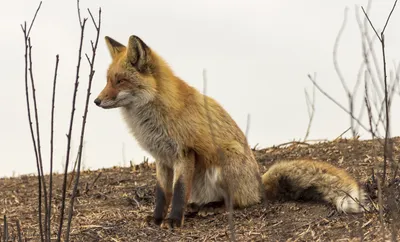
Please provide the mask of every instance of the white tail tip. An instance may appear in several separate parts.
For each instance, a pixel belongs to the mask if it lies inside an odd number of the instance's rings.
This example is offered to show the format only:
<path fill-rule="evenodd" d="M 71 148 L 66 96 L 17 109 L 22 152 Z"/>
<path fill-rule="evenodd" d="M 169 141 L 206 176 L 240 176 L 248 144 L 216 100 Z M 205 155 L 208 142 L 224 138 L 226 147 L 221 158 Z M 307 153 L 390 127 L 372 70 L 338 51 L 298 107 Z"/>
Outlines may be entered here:
<path fill-rule="evenodd" d="M 359 189 L 353 189 L 348 195 L 340 196 L 336 201 L 336 205 L 337 209 L 339 212 L 348 213 L 359 213 L 364 211 L 365 200 L 365 193 L 363 190 Z"/>

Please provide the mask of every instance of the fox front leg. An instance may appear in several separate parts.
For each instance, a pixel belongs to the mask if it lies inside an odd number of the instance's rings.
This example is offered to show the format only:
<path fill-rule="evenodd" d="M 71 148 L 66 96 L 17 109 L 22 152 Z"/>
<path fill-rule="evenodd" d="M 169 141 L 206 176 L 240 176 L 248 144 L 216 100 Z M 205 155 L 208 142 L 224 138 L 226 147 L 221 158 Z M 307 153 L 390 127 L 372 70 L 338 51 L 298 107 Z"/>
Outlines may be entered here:
<path fill-rule="evenodd" d="M 172 193 L 173 174 L 173 170 L 157 161 L 156 164 L 156 176 L 157 180 L 155 192 L 155 202 L 154 217 L 154 221 L 156 225 L 161 225 L 166 215 L 171 201 Z"/>
<path fill-rule="evenodd" d="M 195 162 L 195 157 L 193 152 L 188 152 L 183 159 L 179 160 L 174 164 L 173 185 L 173 189 L 172 206 L 171 211 L 167 220 L 168 225 L 170 228 L 181 227 L 184 222 L 184 211 L 187 203 L 190 197 L 192 183 L 193 179 Z"/>

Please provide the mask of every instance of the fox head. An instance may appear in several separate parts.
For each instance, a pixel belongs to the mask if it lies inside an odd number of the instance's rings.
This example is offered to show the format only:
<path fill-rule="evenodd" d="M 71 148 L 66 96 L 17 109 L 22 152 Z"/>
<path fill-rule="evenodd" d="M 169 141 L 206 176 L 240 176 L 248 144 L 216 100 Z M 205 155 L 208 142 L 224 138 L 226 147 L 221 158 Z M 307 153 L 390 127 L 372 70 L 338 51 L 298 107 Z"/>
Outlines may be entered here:
<path fill-rule="evenodd" d="M 151 50 L 139 37 L 132 35 L 129 39 L 128 45 L 126 46 L 107 36 L 105 37 L 105 41 L 112 59 L 112 62 L 107 71 L 107 81 L 105 87 L 94 101 L 97 106 L 107 109 L 112 108 L 122 107 L 130 105 L 142 105 L 150 101 L 155 97 L 157 68 L 158 68 L 156 55 Z"/>

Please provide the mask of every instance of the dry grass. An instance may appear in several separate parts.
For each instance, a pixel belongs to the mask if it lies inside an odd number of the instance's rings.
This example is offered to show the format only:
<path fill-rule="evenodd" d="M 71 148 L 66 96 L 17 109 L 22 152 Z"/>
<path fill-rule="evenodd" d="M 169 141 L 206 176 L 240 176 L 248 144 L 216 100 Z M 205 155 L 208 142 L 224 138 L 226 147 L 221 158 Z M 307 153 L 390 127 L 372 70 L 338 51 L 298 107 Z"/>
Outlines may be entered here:
<path fill-rule="evenodd" d="M 71 241 L 227 241 L 229 236 L 228 217 L 226 213 L 203 216 L 186 217 L 184 229 L 173 231 L 160 228 L 150 223 L 148 215 L 152 215 L 154 203 L 155 169 L 152 163 L 144 163 L 130 168 L 114 168 L 82 172 L 71 230 Z M 336 214 L 331 206 L 323 204 L 288 202 L 273 202 L 264 206 L 260 204 L 243 210 L 236 210 L 233 215 L 237 241 L 360 241 L 360 235 L 366 241 L 376 241 L 382 239 L 379 214 L 376 210 L 360 215 L 350 215 Z M 376 164 L 383 161 L 382 147 L 378 142 L 369 140 L 364 141 L 340 139 L 335 141 L 312 144 L 297 143 L 254 151 L 263 172 L 274 162 L 282 159 L 303 158 L 318 158 L 332 163 L 347 170 L 364 184 L 372 200 L 371 207 L 378 203 L 377 188 L 372 176 L 372 170 L 377 171 Z M 16 220 L 20 219 L 23 236 L 30 241 L 38 241 L 37 196 L 37 176 L 22 176 L 21 177 L 0 179 L 0 207 L 1 215 L 7 215 L 10 235 L 16 236 Z M 59 207 L 61 196 L 62 175 L 54 174 L 53 221 L 58 221 Z M 400 198 L 399 199 L 400 182 L 394 180 L 394 188 L 390 197 L 398 211 Z M 391 237 L 392 222 L 384 209 L 385 234 Z M 393 138 L 394 146 L 394 154 L 399 154 L 400 138 Z M 52 237 L 55 238 L 58 224 L 53 222 Z M 388 192 L 383 191 L 384 203 L 387 207 Z"/>

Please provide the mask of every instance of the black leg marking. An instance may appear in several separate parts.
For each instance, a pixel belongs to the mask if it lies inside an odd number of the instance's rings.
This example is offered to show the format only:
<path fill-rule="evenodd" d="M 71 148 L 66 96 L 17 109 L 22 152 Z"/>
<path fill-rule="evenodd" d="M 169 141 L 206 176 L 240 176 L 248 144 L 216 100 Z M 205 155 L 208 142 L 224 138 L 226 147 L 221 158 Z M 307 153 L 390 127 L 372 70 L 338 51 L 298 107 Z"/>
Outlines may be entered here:
<path fill-rule="evenodd" d="M 154 221 L 156 225 L 160 225 L 162 222 L 165 216 L 166 210 L 167 212 L 166 203 L 166 195 L 165 193 L 158 182 L 157 182 L 156 186 L 155 197 L 155 202 L 154 217 Z"/>
<path fill-rule="evenodd" d="M 185 208 L 185 188 L 181 178 L 179 178 L 175 184 L 173 192 L 172 203 L 172 207 L 170 215 L 168 219 L 169 224 L 171 228 L 178 227 L 180 227 L 182 224 L 184 208 Z"/>

